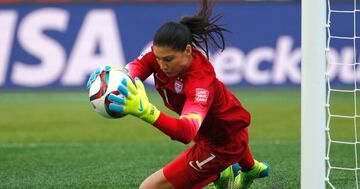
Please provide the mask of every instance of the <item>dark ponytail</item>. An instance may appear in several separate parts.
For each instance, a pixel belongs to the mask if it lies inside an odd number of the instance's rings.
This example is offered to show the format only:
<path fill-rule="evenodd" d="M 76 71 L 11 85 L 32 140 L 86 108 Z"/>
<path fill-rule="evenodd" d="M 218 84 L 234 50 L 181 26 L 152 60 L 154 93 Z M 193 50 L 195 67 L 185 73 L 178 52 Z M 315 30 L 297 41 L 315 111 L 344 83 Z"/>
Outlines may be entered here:
<path fill-rule="evenodd" d="M 229 32 L 227 29 L 220 25 L 215 23 L 223 16 L 217 15 L 211 18 L 212 11 L 212 7 L 207 0 L 202 0 L 202 7 L 197 15 L 191 16 L 186 16 L 182 17 L 179 23 L 175 22 L 168 22 L 161 26 L 156 33 L 153 41 L 154 45 L 163 46 L 167 46 L 175 50 L 181 51 L 185 50 L 187 44 L 191 44 L 192 46 L 200 48 L 209 58 L 209 44 L 223 51 L 225 48 L 225 39 L 222 32 L 224 31 Z"/>

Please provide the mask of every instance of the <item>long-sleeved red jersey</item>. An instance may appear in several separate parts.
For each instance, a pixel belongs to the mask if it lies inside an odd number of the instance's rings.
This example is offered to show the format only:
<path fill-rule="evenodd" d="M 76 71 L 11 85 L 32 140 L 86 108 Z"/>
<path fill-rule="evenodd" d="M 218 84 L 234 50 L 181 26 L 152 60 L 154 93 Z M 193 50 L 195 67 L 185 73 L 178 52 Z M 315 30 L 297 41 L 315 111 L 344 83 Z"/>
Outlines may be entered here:
<path fill-rule="evenodd" d="M 129 72 L 132 77 L 138 77 L 143 81 L 153 73 L 155 81 L 155 87 L 163 99 L 166 106 L 180 115 L 180 118 L 173 118 L 162 113 L 154 124 L 157 127 L 173 139 L 186 143 L 192 140 L 201 147 L 209 148 L 219 153 L 234 154 L 238 154 L 240 149 L 239 146 L 243 146 L 241 138 L 241 130 L 250 124 L 250 115 L 243 107 L 239 101 L 217 78 L 213 67 L 207 58 L 197 49 L 193 48 L 193 59 L 186 73 L 170 78 L 160 69 L 152 49 L 150 49 L 126 66 Z"/>

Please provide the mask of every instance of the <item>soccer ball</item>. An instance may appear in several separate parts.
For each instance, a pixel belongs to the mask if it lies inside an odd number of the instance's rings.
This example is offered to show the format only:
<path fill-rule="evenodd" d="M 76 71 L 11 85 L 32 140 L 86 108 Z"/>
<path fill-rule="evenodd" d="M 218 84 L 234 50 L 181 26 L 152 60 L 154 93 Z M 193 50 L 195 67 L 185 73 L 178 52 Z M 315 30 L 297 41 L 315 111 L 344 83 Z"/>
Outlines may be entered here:
<path fill-rule="evenodd" d="M 109 71 L 104 71 L 99 74 L 95 79 L 91 85 L 89 89 L 89 96 L 90 102 L 95 111 L 101 115 L 107 118 L 120 118 L 125 116 L 127 114 L 123 114 L 116 112 L 114 112 L 109 109 L 110 102 L 107 98 L 111 93 L 117 95 L 123 96 L 116 88 L 120 85 L 123 78 L 129 78 L 132 80 L 130 76 L 124 71 L 116 70 L 111 70 Z"/>

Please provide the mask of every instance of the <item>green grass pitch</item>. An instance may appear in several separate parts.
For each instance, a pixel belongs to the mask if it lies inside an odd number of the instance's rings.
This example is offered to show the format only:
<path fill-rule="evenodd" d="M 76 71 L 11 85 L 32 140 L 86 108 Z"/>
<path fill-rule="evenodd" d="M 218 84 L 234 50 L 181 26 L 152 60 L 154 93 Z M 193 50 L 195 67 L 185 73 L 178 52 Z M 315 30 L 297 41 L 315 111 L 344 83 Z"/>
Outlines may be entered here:
<path fill-rule="evenodd" d="M 154 128 L 135 118 L 128 116 L 120 120 L 109 120 L 101 117 L 92 110 L 85 91 L 51 91 L 45 92 L 20 91 L 16 92 L 0 92 L 0 188 L 19 189 L 59 188 L 70 189 L 74 188 L 89 189 L 99 188 L 104 189 L 127 189 L 138 188 L 142 180 L 150 174 L 165 165 L 180 154 L 187 146 L 172 140 Z M 252 123 L 249 129 L 250 133 L 250 144 L 254 157 L 260 161 L 266 161 L 271 167 L 270 177 L 255 181 L 252 188 L 291 189 L 300 187 L 300 91 L 296 89 L 288 90 L 282 89 L 262 90 L 248 89 L 234 91 L 243 104 L 252 114 Z M 354 148 L 338 147 L 334 145 L 334 162 L 348 166 L 355 166 Z M 335 172 L 331 176 L 334 181 L 334 185 L 340 188 L 355 188 L 355 175 L 352 171 Z M 335 113 L 352 114 L 353 99 L 343 95 L 337 95 L 333 100 L 336 105 Z M 350 127 L 338 128 L 333 137 L 346 140 L 354 136 L 353 123 Z M 159 96 L 153 92 L 149 92 L 149 99 L 162 110 L 166 110 Z M 340 126 L 347 124 L 341 122 Z"/>

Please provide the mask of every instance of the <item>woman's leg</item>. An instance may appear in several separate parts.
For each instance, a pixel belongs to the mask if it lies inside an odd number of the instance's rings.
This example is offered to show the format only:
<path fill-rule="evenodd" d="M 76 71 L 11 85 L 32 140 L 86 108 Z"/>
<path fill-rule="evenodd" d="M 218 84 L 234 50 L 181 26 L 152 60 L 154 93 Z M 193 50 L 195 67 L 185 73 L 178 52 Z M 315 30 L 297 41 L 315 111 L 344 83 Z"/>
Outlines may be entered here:
<path fill-rule="evenodd" d="M 175 187 L 169 182 L 168 182 L 163 173 L 163 169 L 161 169 L 159 170 L 148 177 L 144 180 L 140 187 L 140 189 L 175 189 Z"/>
<path fill-rule="evenodd" d="M 252 155 L 249 147 L 247 147 L 240 161 L 238 162 L 240 166 L 242 171 L 247 171 L 251 170 L 255 163 L 254 159 Z"/>
<path fill-rule="evenodd" d="M 243 140 L 243 144 L 242 148 L 244 149 L 243 152 L 242 156 L 239 162 L 238 162 L 240 166 L 242 171 L 247 171 L 251 170 L 254 165 L 254 159 L 251 153 L 250 146 L 249 148 L 248 141 L 248 130 L 249 129 L 245 128 L 241 131 L 241 136 Z"/>

